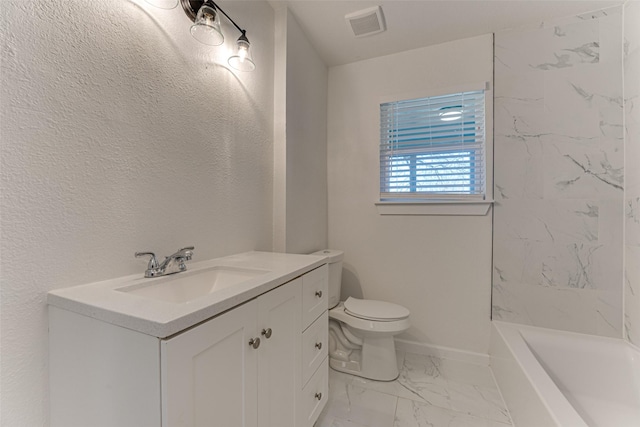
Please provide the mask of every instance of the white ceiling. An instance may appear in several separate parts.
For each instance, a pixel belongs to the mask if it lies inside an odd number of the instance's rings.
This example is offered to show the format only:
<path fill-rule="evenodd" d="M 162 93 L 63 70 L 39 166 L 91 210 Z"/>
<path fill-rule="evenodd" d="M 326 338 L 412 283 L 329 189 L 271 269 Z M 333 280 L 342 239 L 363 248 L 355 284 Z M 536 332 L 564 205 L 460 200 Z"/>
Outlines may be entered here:
<path fill-rule="evenodd" d="M 551 17 L 563 17 L 575 15 L 621 4 L 622 0 L 415 0 L 346 1 L 327 0 L 286 0 L 285 2 L 328 67 L 455 40 L 527 25 L 536 24 Z M 382 5 L 388 31 L 374 35 L 356 38 L 344 18 L 344 15 L 376 5 Z"/>

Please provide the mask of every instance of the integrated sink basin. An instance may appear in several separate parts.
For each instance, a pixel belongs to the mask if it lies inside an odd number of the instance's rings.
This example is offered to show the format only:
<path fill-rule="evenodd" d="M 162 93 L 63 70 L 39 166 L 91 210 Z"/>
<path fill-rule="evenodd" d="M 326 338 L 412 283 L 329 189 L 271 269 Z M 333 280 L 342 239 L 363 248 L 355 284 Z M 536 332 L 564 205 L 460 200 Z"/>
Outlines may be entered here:
<path fill-rule="evenodd" d="M 216 266 L 202 270 L 180 273 L 146 280 L 144 284 L 136 284 L 117 289 L 118 291 L 153 299 L 179 304 L 192 301 L 233 286 L 241 284 L 259 276 L 269 273 L 269 270 L 239 268 L 222 266 Z"/>
<path fill-rule="evenodd" d="M 210 319 L 299 277 L 326 263 L 326 258 L 318 256 L 253 251 L 214 259 L 190 263 L 187 271 L 151 278 L 144 278 L 142 272 L 99 282 L 53 290 L 48 293 L 49 305 L 99 320 L 144 334 L 163 339 L 174 335 L 206 320 Z"/>

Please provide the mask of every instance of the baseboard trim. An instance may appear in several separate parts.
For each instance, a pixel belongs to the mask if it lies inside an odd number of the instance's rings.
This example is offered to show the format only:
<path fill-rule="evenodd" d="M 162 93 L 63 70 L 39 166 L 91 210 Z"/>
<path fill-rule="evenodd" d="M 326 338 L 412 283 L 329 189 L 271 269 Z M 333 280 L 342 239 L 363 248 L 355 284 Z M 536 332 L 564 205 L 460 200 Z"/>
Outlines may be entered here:
<path fill-rule="evenodd" d="M 488 354 L 479 353 L 442 346 L 440 346 L 413 341 L 403 339 L 395 338 L 396 349 L 402 351 L 411 353 L 427 355 L 474 364 L 485 366 L 490 366 L 490 358 Z"/>

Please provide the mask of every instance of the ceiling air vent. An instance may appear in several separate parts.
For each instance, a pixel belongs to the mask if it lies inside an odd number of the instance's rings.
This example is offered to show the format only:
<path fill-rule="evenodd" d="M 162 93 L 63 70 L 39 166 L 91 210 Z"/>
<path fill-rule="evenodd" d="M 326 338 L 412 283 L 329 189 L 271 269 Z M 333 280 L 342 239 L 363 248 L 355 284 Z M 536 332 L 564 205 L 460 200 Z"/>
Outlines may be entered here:
<path fill-rule="evenodd" d="M 361 37 L 376 34 L 385 31 L 386 29 L 383 13 L 380 6 L 374 6 L 376 7 L 369 8 L 345 15 L 345 18 L 356 37 Z"/>

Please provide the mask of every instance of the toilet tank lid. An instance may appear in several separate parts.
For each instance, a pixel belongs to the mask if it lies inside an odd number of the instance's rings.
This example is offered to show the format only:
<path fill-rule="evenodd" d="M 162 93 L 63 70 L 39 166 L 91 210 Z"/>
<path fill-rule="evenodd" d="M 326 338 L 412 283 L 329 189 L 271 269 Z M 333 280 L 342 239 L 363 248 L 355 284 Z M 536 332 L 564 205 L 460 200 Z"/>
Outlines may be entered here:
<path fill-rule="evenodd" d="M 331 263 L 342 261 L 344 252 L 340 250 L 325 249 L 325 250 L 318 251 L 311 254 L 312 255 L 322 256 L 326 257 L 328 262 Z"/>
<path fill-rule="evenodd" d="M 356 317 L 372 320 L 401 320 L 409 317 L 410 311 L 403 306 L 383 301 L 359 299 L 350 297 L 344 302 L 345 311 Z"/>

